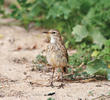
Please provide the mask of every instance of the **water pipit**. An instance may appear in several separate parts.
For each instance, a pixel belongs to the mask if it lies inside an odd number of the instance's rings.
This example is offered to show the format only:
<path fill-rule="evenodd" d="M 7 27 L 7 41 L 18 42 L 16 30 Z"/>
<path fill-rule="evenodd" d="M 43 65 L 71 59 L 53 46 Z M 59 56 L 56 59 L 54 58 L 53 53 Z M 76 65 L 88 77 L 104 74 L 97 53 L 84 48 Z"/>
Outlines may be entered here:
<path fill-rule="evenodd" d="M 49 85 L 53 86 L 53 81 L 54 73 L 56 68 L 60 68 L 62 73 L 61 78 L 62 82 L 60 86 L 61 87 L 63 87 L 64 83 L 63 85 L 63 78 L 64 68 L 67 67 L 68 57 L 67 51 L 62 40 L 60 33 L 56 30 L 50 30 L 47 32 L 43 32 L 48 34 L 50 38 L 50 42 L 47 48 L 47 54 L 46 55 L 48 63 L 52 66 L 53 72 L 51 79 L 51 84 Z"/>

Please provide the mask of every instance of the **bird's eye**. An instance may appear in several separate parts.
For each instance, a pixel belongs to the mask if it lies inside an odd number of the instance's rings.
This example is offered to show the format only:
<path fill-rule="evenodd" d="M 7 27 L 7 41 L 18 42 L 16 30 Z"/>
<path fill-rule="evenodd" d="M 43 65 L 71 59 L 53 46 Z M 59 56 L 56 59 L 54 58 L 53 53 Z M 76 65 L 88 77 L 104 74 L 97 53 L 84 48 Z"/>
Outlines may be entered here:
<path fill-rule="evenodd" d="M 52 32 L 52 34 L 55 34 L 57 32 Z"/>

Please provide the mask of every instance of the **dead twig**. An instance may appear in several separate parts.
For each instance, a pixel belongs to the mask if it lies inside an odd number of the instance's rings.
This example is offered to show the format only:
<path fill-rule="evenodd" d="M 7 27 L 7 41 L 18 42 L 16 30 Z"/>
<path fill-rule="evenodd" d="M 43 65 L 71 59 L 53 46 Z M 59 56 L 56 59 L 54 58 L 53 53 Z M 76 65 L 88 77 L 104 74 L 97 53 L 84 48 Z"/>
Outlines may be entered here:
<path fill-rule="evenodd" d="M 103 98 L 110 98 L 110 95 L 102 95 L 98 97 L 97 97 L 91 100 L 100 100 L 98 99 L 102 100 L 106 100 Z"/>

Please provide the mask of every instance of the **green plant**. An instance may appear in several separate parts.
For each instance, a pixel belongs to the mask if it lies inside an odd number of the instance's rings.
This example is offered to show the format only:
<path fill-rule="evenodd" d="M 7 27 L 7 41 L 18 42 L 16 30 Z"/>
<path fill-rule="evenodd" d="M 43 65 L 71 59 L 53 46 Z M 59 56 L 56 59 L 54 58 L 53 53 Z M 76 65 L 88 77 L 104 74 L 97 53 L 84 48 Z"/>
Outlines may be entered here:
<path fill-rule="evenodd" d="M 105 47 L 102 49 L 101 49 L 96 45 L 90 45 L 90 46 L 84 43 L 80 44 L 77 48 L 77 53 L 76 53 L 69 57 L 69 65 L 71 65 L 71 68 L 68 69 L 68 72 L 71 73 L 68 78 L 72 78 L 71 79 L 81 76 L 79 77 L 85 78 L 92 75 L 92 76 L 95 75 L 105 76 L 109 81 L 110 79 L 110 40 L 107 40 L 105 43 Z M 84 67 L 85 66 L 87 67 Z"/>
<path fill-rule="evenodd" d="M 26 26 L 24 27 L 27 28 L 28 24 L 35 20 L 34 16 L 31 11 L 32 3 L 30 2 L 27 1 L 29 0 L 17 0 L 17 4 L 15 5 L 16 4 L 12 4 L 10 7 L 11 10 L 12 8 L 12 14 L 11 12 L 10 16 L 16 18 L 18 20 L 20 20 L 21 24 L 22 25 Z"/>
<path fill-rule="evenodd" d="M 43 68 L 47 63 L 46 57 L 42 55 L 37 55 L 35 60 L 33 62 L 37 69 L 38 70 L 42 70 Z"/>
<path fill-rule="evenodd" d="M 101 48 L 104 43 L 106 39 L 103 37 L 110 38 L 109 33 L 109 23 L 110 17 L 109 19 L 110 13 L 109 13 L 110 11 L 109 6 L 110 4 L 108 0 L 103 0 L 105 1 L 99 0 L 91 1 L 85 0 L 81 1 L 83 0 L 76 1 L 78 0 L 66 0 L 68 1 L 62 0 L 57 1 L 55 0 L 51 0 L 53 1 L 47 0 L 34 0 L 31 2 L 26 1 L 28 0 L 17 0 L 18 4 L 19 5 L 11 5 L 12 13 L 11 12 L 11 17 L 13 17 L 21 21 L 21 22 L 26 28 L 31 22 L 35 22 L 35 25 L 47 28 L 54 28 L 59 30 L 63 35 L 65 37 L 66 47 L 69 47 L 73 45 L 75 46 L 75 42 L 82 42 L 83 39 L 92 39 L 92 42 L 96 44 Z M 74 35 L 72 38 L 72 34 Z"/>
<path fill-rule="evenodd" d="M 101 59 L 105 61 L 103 62 L 107 62 L 105 63 L 110 64 L 110 39 L 106 41 L 104 46 L 105 46 L 103 50 L 100 52 L 99 57 Z"/>
<path fill-rule="evenodd" d="M 69 65 L 72 66 L 68 68 L 68 77 L 67 78 L 72 79 L 79 78 L 83 78 L 81 79 L 89 77 L 89 73 L 88 75 L 87 72 L 85 70 L 86 67 L 85 66 L 87 65 L 88 61 L 92 60 L 91 54 L 92 52 L 90 46 L 88 46 L 84 43 L 80 45 L 80 49 L 79 47 L 76 48 L 78 48 L 76 53 L 71 56 L 69 56 Z"/>
<path fill-rule="evenodd" d="M 92 1 L 88 0 L 78 0 L 80 1 L 74 0 L 58 0 L 60 1 L 52 0 L 34 0 L 31 2 L 26 1 L 28 0 L 17 0 L 18 4 L 19 5 L 11 5 L 12 13 L 11 12 L 11 17 L 13 17 L 21 21 L 21 23 L 27 27 L 31 22 L 35 22 L 35 25 L 47 28 L 54 28 L 59 30 L 63 35 L 64 36 L 67 43 L 65 44 L 74 45 L 76 41 L 77 42 L 82 42 L 83 38 L 90 39 L 92 38 L 93 43 L 97 44 L 100 48 L 104 44 L 105 38 L 103 37 L 110 38 L 109 34 L 110 14 L 110 10 L 109 6 L 110 6 L 109 0 L 103 0 L 105 1 L 99 0 Z M 80 27 L 80 32 L 78 32 L 78 31 Z M 72 32 L 74 36 L 72 38 Z M 89 37 L 91 38 L 88 38 Z M 99 38 L 96 38 L 97 37 Z"/>
<path fill-rule="evenodd" d="M 56 100 L 50 97 L 46 100 Z"/>
<path fill-rule="evenodd" d="M 108 40 L 105 42 L 105 46 L 104 49 L 100 50 L 102 51 L 99 50 L 95 51 L 97 50 L 93 51 L 93 52 L 95 56 L 93 56 L 94 59 L 88 62 L 86 70 L 88 73 L 89 74 L 94 75 L 92 74 L 97 75 L 101 75 L 106 76 L 109 81 L 110 79 L 110 70 L 109 66 L 110 62 L 110 40 Z"/>
<path fill-rule="evenodd" d="M 0 13 L 4 14 L 4 0 L 0 0 Z"/>
<path fill-rule="evenodd" d="M 78 25 L 74 27 L 73 30 L 72 34 L 74 35 L 75 39 L 76 42 L 80 42 L 85 39 L 90 41 L 95 44 L 97 44 L 97 47 L 98 45 L 101 49 L 104 44 L 106 40 L 97 28 L 91 28 L 90 26 L 90 29 L 87 29 L 87 27 L 83 25 Z"/>

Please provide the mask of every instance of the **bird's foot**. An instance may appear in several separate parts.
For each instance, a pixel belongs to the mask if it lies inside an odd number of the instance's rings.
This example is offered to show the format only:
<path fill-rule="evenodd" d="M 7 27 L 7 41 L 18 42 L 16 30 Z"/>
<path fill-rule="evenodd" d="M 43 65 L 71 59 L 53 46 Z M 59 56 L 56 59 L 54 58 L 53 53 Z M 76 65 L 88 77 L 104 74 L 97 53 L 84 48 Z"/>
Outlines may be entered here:
<path fill-rule="evenodd" d="M 54 87 L 53 82 L 51 82 L 50 85 L 52 88 Z"/>
<path fill-rule="evenodd" d="M 53 82 L 52 82 L 48 85 L 47 86 L 47 87 L 51 87 L 54 88 Z"/>
<path fill-rule="evenodd" d="M 63 88 L 64 88 L 65 84 L 61 83 L 58 87 L 58 89 Z"/>

